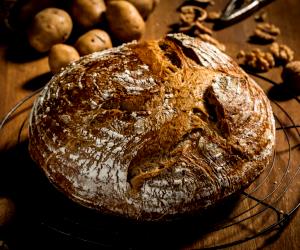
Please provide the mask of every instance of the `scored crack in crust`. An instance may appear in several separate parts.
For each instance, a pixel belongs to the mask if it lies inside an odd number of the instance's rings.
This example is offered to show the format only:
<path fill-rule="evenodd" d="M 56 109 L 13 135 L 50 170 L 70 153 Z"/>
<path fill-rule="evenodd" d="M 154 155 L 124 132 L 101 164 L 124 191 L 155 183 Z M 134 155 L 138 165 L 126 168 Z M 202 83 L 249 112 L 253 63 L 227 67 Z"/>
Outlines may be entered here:
<path fill-rule="evenodd" d="M 32 157 L 43 170 L 51 182 L 69 197 L 82 205 L 107 213 L 140 220 L 159 220 L 202 210 L 249 185 L 262 171 L 272 158 L 275 136 L 274 120 L 270 104 L 262 89 L 227 56 L 212 45 L 181 34 L 172 34 L 161 40 L 127 44 L 83 57 L 52 78 L 35 102 L 30 119 L 30 141 L 29 150 Z"/>

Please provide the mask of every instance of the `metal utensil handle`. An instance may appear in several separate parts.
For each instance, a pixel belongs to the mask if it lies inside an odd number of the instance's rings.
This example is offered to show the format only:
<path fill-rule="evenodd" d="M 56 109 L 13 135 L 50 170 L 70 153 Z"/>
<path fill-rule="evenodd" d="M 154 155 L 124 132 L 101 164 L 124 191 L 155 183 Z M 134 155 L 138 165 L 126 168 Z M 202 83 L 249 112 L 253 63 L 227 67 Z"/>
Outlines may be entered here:
<path fill-rule="evenodd" d="M 236 7 L 245 1 L 243 0 L 233 0 L 229 2 L 224 11 L 220 19 L 221 22 L 227 22 L 235 20 L 242 17 L 247 13 L 253 12 L 261 6 L 269 2 L 274 1 L 272 0 L 255 0 L 243 7 L 239 8 Z"/>

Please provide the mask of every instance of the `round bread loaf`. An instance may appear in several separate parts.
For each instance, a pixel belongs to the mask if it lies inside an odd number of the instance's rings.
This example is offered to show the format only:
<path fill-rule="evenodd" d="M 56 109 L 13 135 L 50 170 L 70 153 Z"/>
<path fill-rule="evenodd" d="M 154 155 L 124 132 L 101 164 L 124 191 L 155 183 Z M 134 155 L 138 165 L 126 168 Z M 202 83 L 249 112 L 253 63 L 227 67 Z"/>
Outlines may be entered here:
<path fill-rule="evenodd" d="M 181 34 L 170 34 L 164 39 L 139 43 L 134 42 L 86 56 L 73 63 L 52 78 L 35 102 L 30 119 L 30 141 L 29 150 L 32 157 L 55 186 L 73 200 L 87 207 L 96 209 L 105 214 L 111 214 L 139 220 L 159 220 L 202 210 L 245 188 L 261 173 L 272 157 L 275 138 L 275 125 L 271 106 L 263 91 L 233 60 L 212 45 Z"/>

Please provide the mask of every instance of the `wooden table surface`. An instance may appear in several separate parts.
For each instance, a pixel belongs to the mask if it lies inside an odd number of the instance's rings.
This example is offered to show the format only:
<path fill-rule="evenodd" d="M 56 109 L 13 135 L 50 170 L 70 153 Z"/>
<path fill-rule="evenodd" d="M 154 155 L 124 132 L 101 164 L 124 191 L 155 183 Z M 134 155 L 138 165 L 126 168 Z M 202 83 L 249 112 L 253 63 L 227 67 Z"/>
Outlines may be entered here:
<path fill-rule="evenodd" d="M 20 100 L 45 84 L 51 76 L 45 55 L 32 55 L 30 51 L 23 51 L 22 40 L 14 41 L 5 38 L 0 34 L 1 41 L 0 54 L 0 119 Z M 300 139 L 296 130 L 289 130 L 285 133 L 290 138 L 291 154 L 290 164 L 286 170 L 289 154 L 287 141 L 283 132 L 277 131 L 277 153 L 274 166 L 267 177 L 270 181 L 262 186 L 253 196 L 260 199 L 272 191 L 278 182 L 293 183 L 275 205 L 273 206 L 284 213 L 290 211 L 300 200 L 300 176 L 296 176 L 292 181 L 287 175 L 291 173 L 291 179 L 300 163 L 299 150 L 298 146 Z M 199 248 L 215 246 L 254 235 L 269 224 L 276 212 L 268 210 L 265 215 L 263 213 L 254 217 L 255 219 L 213 233 L 203 232 L 201 222 L 199 226 L 199 233 L 185 239 L 185 234 L 168 238 L 169 243 L 157 243 L 156 248 Z M 300 60 L 300 0 L 277 0 L 263 8 L 268 14 L 268 20 L 282 29 L 278 41 L 288 45 L 295 51 L 295 59 Z M 18 166 L 16 172 L 12 172 L 16 163 L 2 160 L 14 149 L 16 140 L 12 139 L 24 116 L 19 112 L 0 135 L 1 162 L 0 181 L 6 180 L 0 185 L 0 196 L 12 194 L 12 198 L 18 199 L 21 187 L 17 184 L 17 180 L 23 183 L 24 187 L 34 180 L 25 179 L 21 175 L 26 176 L 27 170 Z M 274 231 L 251 240 L 229 247 L 233 249 L 300 249 L 300 211 L 297 211 L 286 226 L 280 232 Z M 267 50 L 267 46 L 256 45 L 246 42 L 256 26 L 253 16 L 250 17 L 236 24 L 214 32 L 214 36 L 226 45 L 228 54 L 234 57 L 239 50 L 260 47 Z M 176 9 L 184 2 L 181 0 L 161 0 L 159 5 L 147 21 L 147 32 L 143 39 L 159 38 L 171 31 L 170 25 L 178 22 L 178 13 Z M 0 230 L 0 240 L 7 239 L 13 250 L 15 245 L 21 248 L 36 236 L 45 239 L 45 248 L 52 239 L 47 239 L 47 236 L 40 236 L 36 231 L 30 231 L 30 223 L 20 228 L 27 238 L 20 237 L 20 230 L 14 228 L 25 222 L 29 221 L 21 210 L 32 202 L 31 198 L 23 197 L 20 201 L 16 200 L 16 208 L 17 214 L 11 226 Z M 296 124 L 300 125 L 300 103 L 285 93 L 284 89 L 259 78 L 255 78 L 267 92 L 272 99 L 291 115 Z M 281 83 L 280 73 L 282 69 L 278 67 L 262 75 L 277 84 Z M 282 123 L 287 126 L 292 125 L 284 113 L 273 101 L 274 112 Z M 251 207 L 255 203 L 252 199 L 248 198 L 235 205 L 234 211 Z M 215 0 L 216 4 L 210 7 L 210 10 L 221 10 L 227 1 Z M 272 203 L 276 196 L 285 187 L 279 187 L 274 193 L 270 200 L 266 199 L 266 203 Z M 224 212 L 224 217 L 228 217 L 237 212 Z M 35 216 L 30 212 L 32 208 L 28 208 L 29 216 Z M 144 242 L 143 248 L 149 247 L 148 243 Z M 72 244 L 70 240 L 65 245 Z M 249 188 L 252 190 L 256 183 Z M 249 212 L 254 214 L 256 209 Z M 196 226 L 193 232 L 198 231 Z M 177 241 L 176 237 L 183 238 Z M 10 193 L 10 187 L 14 190 Z M 154 237 L 149 241 L 155 241 Z M 19 218 L 23 223 L 18 222 Z"/>

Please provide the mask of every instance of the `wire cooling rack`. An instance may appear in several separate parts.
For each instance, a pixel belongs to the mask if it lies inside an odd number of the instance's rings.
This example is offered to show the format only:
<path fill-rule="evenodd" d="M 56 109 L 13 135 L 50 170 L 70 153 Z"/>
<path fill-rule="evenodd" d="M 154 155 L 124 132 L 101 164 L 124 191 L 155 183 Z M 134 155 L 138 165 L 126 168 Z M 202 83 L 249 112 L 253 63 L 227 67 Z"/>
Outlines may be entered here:
<path fill-rule="evenodd" d="M 162 223 L 147 223 L 143 224 L 112 217 L 103 216 L 92 210 L 79 206 L 66 198 L 54 188 L 50 184 L 30 159 L 27 151 L 28 117 L 33 97 L 41 90 L 38 90 L 20 102 L 5 116 L 0 125 L 0 133 L 5 133 L 10 122 L 14 124 L 13 128 L 18 128 L 14 135 L 16 150 L 4 152 L 1 156 L 10 167 L 18 164 L 18 168 L 9 171 L 19 171 L 23 177 L 15 180 L 19 182 L 13 187 L 13 194 L 24 211 L 20 216 L 21 221 L 18 225 L 30 235 L 32 226 L 42 240 L 51 237 L 52 243 L 56 238 L 62 244 L 85 247 L 84 249 L 114 248 L 118 247 L 134 249 L 138 248 L 171 247 L 175 248 L 188 247 L 208 249 L 218 249 L 240 244 L 263 235 L 272 236 L 280 233 L 293 217 L 300 204 L 299 182 L 300 160 L 299 152 L 300 144 L 300 126 L 294 122 L 294 118 L 287 108 L 275 101 L 271 101 L 276 122 L 276 139 L 277 143 L 271 164 L 267 167 L 261 176 L 249 187 L 238 195 L 231 197 L 225 202 L 198 216 L 183 218 L 175 221 Z M 259 83 L 277 85 L 264 77 L 256 76 L 261 78 Z M 292 101 L 300 107 L 300 100 L 294 97 Z M 18 119 L 18 127 L 15 121 L 23 113 L 23 119 Z M 15 159 L 21 160 L 23 166 L 20 170 L 20 164 Z"/>

